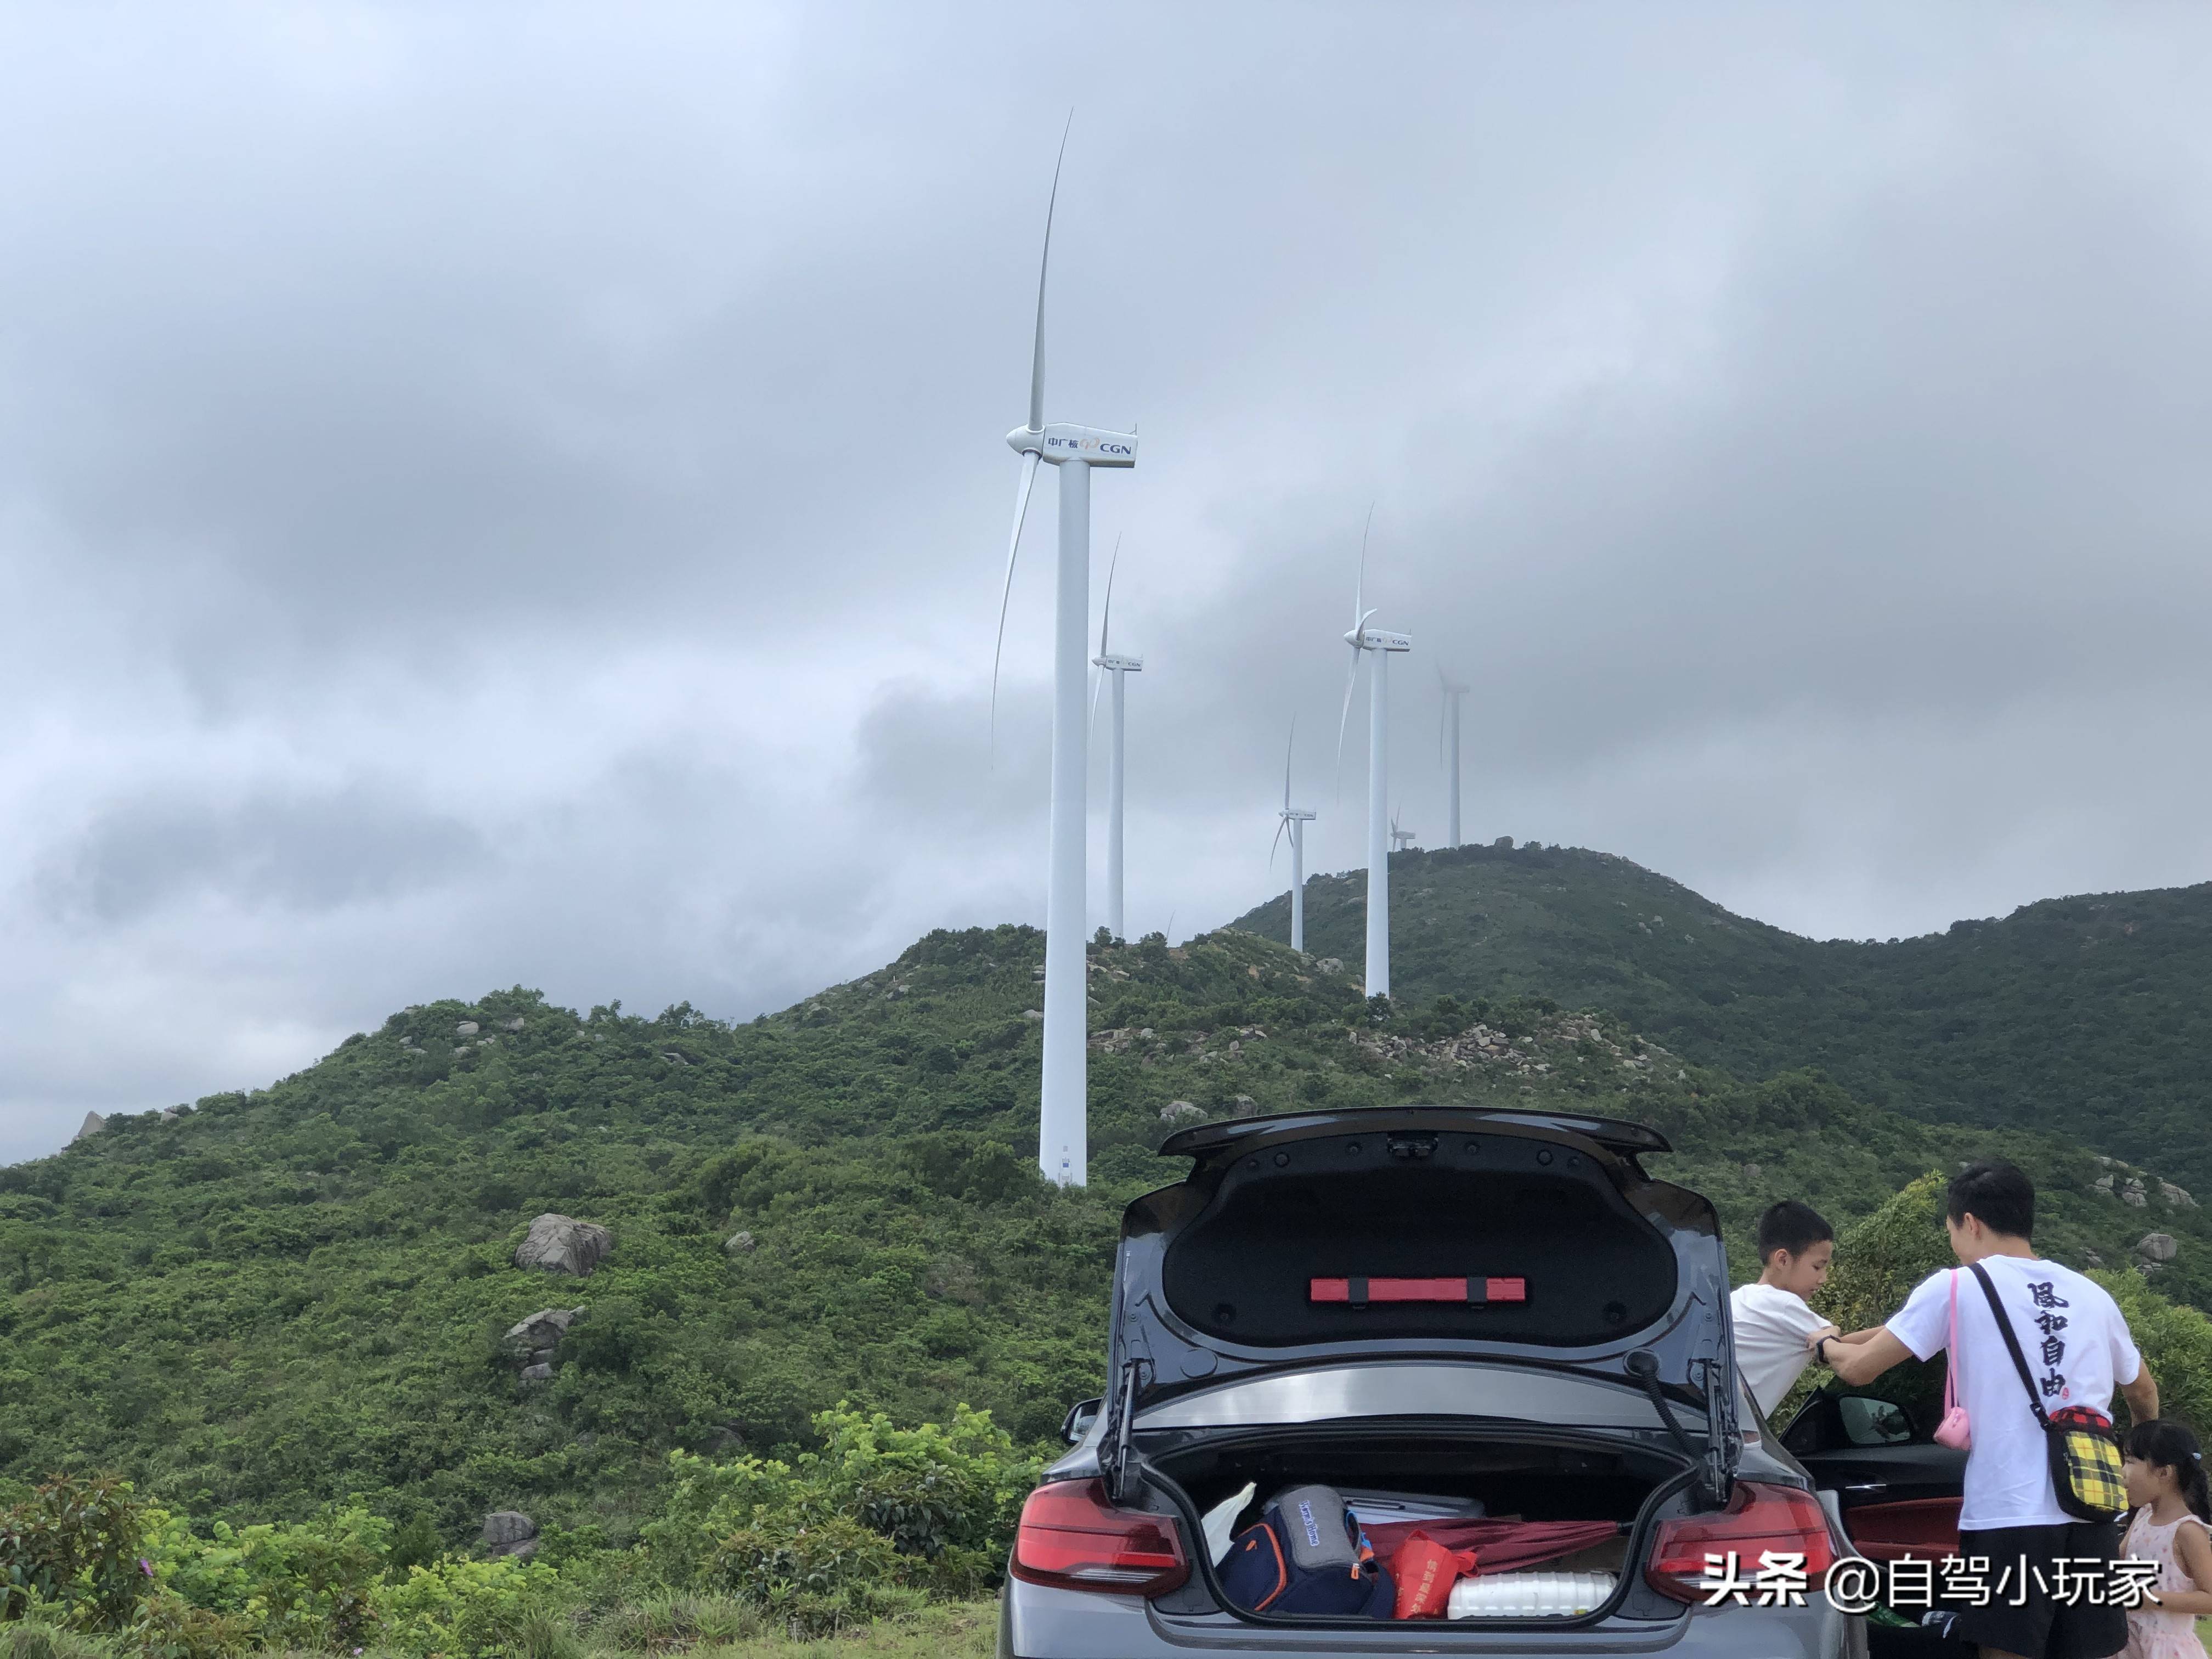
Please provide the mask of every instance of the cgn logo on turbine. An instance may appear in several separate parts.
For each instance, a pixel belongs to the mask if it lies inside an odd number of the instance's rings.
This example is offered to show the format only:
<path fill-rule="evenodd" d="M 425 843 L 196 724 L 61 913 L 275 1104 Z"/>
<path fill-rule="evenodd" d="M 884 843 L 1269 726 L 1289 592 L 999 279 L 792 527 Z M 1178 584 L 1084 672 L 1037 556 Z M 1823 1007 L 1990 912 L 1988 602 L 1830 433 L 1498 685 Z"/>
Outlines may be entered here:
<path fill-rule="evenodd" d="M 1051 427 L 1042 433 L 1042 448 L 1049 453 L 1071 454 L 1099 465 L 1133 465 L 1136 445 L 1133 437 L 1079 428 Z"/>

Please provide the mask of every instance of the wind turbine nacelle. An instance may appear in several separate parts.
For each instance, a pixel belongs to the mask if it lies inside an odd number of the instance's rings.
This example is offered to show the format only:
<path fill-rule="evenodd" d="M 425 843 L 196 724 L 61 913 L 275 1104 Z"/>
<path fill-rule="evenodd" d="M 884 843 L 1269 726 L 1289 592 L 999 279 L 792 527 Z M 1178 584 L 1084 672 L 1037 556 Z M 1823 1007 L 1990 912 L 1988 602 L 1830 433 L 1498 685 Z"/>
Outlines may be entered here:
<path fill-rule="evenodd" d="M 1314 810 L 1287 808 L 1279 810 L 1279 816 L 1286 821 L 1308 822 L 1316 820 L 1317 814 Z"/>
<path fill-rule="evenodd" d="M 1115 654 L 1104 654 L 1091 659 L 1094 665 L 1110 672 L 1132 672 L 1143 671 L 1143 661 L 1142 658 Z"/>
<path fill-rule="evenodd" d="M 1405 634 L 1370 628 L 1364 628 L 1347 638 L 1357 648 L 1391 652 L 1408 652 L 1413 648 L 1410 636 Z"/>
<path fill-rule="evenodd" d="M 1041 432 L 1029 428 L 1016 428 L 1006 435 L 1008 443 L 1017 453 L 1036 453 L 1046 462 L 1057 465 L 1074 460 L 1094 466 L 1133 467 L 1136 462 L 1137 434 L 1060 423 L 1048 423 Z"/>

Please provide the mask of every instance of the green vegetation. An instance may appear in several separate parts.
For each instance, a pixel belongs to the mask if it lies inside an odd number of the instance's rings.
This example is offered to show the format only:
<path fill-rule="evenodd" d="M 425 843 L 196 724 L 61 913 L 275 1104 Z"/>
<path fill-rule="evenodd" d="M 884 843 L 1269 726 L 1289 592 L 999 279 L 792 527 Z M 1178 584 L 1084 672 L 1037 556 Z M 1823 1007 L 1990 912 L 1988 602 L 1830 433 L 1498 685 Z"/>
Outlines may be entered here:
<path fill-rule="evenodd" d="M 582 1536 L 562 1536 L 533 1559 L 441 1555 L 422 1561 L 390 1525 L 356 1505 L 331 1509 L 303 1524 L 193 1528 L 112 1480 L 52 1480 L 0 1516 L 0 1659 L 206 1659 L 246 1652 L 379 1652 L 393 1659 L 581 1659 L 586 1646 L 613 1655 L 754 1643 L 769 1632 L 815 1638 L 896 1620 L 955 1636 L 969 1622 L 945 1616 L 994 1583 L 1021 1499 L 1037 1473 L 986 1419 L 966 1413 L 952 1430 L 893 1431 L 881 1419 L 837 1412 L 818 1424 L 827 1445 L 794 1467 L 746 1457 L 724 1466 L 682 1458 L 668 1512 L 640 1547 L 619 1552 Z"/>
<path fill-rule="evenodd" d="M 2098 1267 L 2197 1390 L 2211 1386 L 2212 1220 L 2147 1182 L 2147 1205 L 2127 1208 L 2096 1184 L 2130 1172 L 2056 1134 L 1916 1120 L 1802 1069 L 1752 1082 L 1521 984 L 1370 1005 L 1352 977 L 1246 931 L 1092 948 L 1092 1187 L 1056 1191 L 1032 1167 L 1041 937 L 1015 927 L 930 935 L 881 972 L 765 1019 L 731 1027 L 681 1005 L 647 1019 L 607 1006 L 579 1016 L 523 989 L 406 1010 L 270 1089 L 210 1097 L 171 1116 L 123 1117 L 58 1156 L 0 1174 L 0 1659 L 197 1659 L 257 1649 L 579 1659 L 581 1653 L 767 1648 L 797 1636 L 870 1628 L 862 1646 L 980 1644 L 972 1600 L 995 1583 L 1018 1503 L 1069 1401 L 1098 1392 L 1113 1243 L 1120 1206 L 1181 1170 L 1155 1155 L 1174 1127 L 1204 1116 L 1419 1101 L 1559 1108 L 1650 1121 L 1680 1148 L 1651 1165 L 1721 1206 L 1738 1276 L 1753 1271 L 1747 1229 L 1765 1202 L 1798 1195 L 1850 1227 L 1837 1292 L 1874 1304 L 1931 1264 L 1930 1172 L 2002 1151 L 2037 1176 L 2051 1254 Z M 613 1251 L 582 1279 L 514 1266 L 515 1245 L 547 1211 L 608 1227 Z M 506 1334 L 544 1309 L 580 1309 L 535 1377 Z M 535 1557 L 487 1559 L 477 1528 L 500 1509 L 534 1518 Z M 2152 1286 L 2129 1268 L 2134 1242 L 2154 1227 L 2181 1242 Z"/>
<path fill-rule="evenodd" d="M 1679 884 L 1613 855 L 1576 849 L 1498 845 L 1393 856 L 1393 985 L 1417 1002 L 1438 995 L 1548 998 L 1567 1006 L 1604 1006 L 1668 1047 L 1747 1078 L 1816 1066 L 1867 1101 L 1927 1120 L 2034 1128 L 2076 1137 L 2188 1187 L 2212 1189 L 2212 1141 L 2203 1133 L 2212 1086 L 2202 1058 L 2212 1041 L 2212 885 L 2055 899 L 2024 906 L 2002 920 L 1955 921 L 1946 933 L 1882 943 L 1810 940 L 1729 913 Z M 1364 875 L 1313 877 L 1306 899 L 1308 946 L 1362 972 Z M 1287 895 L 1242 917 L 1236 926 L 1287 940 Z"/>

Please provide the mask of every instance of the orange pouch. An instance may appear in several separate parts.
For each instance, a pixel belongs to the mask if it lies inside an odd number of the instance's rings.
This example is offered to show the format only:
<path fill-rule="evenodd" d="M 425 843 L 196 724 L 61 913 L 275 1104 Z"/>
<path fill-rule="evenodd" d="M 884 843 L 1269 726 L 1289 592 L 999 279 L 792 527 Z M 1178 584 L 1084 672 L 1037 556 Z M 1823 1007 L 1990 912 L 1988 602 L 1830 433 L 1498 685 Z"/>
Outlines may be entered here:
<path fill-rule="evenodd" d="M 1457 1577 L 1475 1572 L 1478 1557 L 1474 1550 L 1453 1551 L 1431 1540 L 1425 1532 L 1415 1531 L 1404 1541 L 1392 1559 L 1391 1569 L 1396 1587 L 1395 1619 L 1439 1618 L 1446 1612 L 1452 1587 Z"/>

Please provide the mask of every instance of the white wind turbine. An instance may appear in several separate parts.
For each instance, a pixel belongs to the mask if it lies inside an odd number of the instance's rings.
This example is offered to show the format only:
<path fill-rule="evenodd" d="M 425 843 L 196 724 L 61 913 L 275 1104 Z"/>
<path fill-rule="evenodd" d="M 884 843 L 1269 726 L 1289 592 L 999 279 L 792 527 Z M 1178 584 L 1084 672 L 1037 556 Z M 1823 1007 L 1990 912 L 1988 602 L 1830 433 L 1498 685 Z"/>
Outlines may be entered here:
<path fill-rule="evenodd" d="M 1418 831 L 1400 828 L 1397 815 L 1395 811 L 1391 817 L 1389 834 L 1393 851 L 1402 852 L 1410 848 L 1417 839 Z"/>
<path fill-rule="evenodd" d="M 1462 845 L 1461 817 L 1462 793 L 1461 782 L 1461 700 L 1471 688 L 1448 679 L 1439 666 L 1437 675 L 1443 705 L 1440 714 L 1440 748 L 1448 757 L 1448 830 L 1446 845 L 1451 848 Z"/>
<path fill-rule="evenodd" d="M 1271 845 L 1270 868 L 1276 851 L 1286 831 L 1290 841 L 1291 866 L 1290 944 L 1294 951 L 1304 951 L 1303 825 L 1316 817 L 1315 811 L 1291 805 L 1291 751 L 1295 739 L 1295 717 L 1286 750 L 1283 805 L 1278 815 L 1280 821 L 1274 843 Z"/>
<path fill-rule="evenodd" d="M 1110 935 L 1117 940 L 1124 939 L 1124 802 L 1125 799 L 1124 683 L 1127 674 L 1143 671 L 1142 657 L 1113 654 L 1109 648 L 1112 590 L 1118 563 L 1118 538 L 1105 595 L 1098 655 L 1091 660 L 1101 673 L 1093 688 L 1091 714 L 1095 724 L 1097 695 L 1106 677 L 1112 678 L 1112 720 L 1109 775 L 1108 812 L 1107 925 Z"/>
<path fill-rule="evenodd" d="M 1006 608 L 1024 519 L 1040 459 L 1055 465 L 1059 477 L 1050 825 L 1039 1163 L 1047 1177 L 1061 1185 L 1083 1186 L 1087 1180 L 1085 869 L 1087 750 L 1084 700 L 1088 605 L 1091 468 L 1133 466 L 1138 442 L 1134 434 L 1043 421 L 1044 311 L 1051 229 L 1060 169 L 1056 159 L 1041 262 L 1027 425 L 1008 433 L 1006 441 L 1023 458 L 999 628 L 999 652 L 1002 652 Z M 994 727 L 999 659 L 995 652 L 991 693 Z"/>
<path fill-rule="evenodd" d="M 1368 537 L 1364 531 L 1359 576 L 1355 590 L 1354 627 L 1342 636 L 1353 653 L 1340 727 L 1339 769 L 1340 775 L 1343 742 L 1362 656 L 1371 653 L 1375 662 L 1370 684 L 1365 947 L 1365 993 L 1370 996 L 1390 994 L 1387 787 L 1388 737 L 1387 661 L 1389 653 L 1411 651 L 1413 642 L 1406 634 L 1374 629 L 1366 625 L 1376 611 L 1364 608 L 1364 576 Z M 1371 531 L 1371 506 L 1367 524 Z"/>

